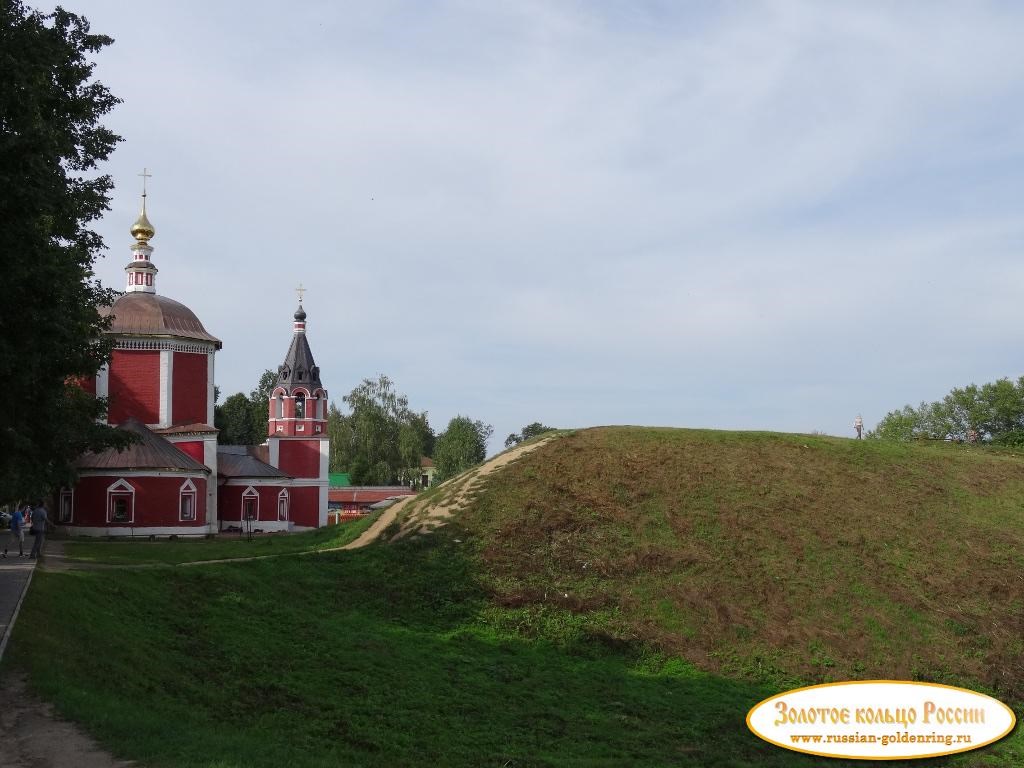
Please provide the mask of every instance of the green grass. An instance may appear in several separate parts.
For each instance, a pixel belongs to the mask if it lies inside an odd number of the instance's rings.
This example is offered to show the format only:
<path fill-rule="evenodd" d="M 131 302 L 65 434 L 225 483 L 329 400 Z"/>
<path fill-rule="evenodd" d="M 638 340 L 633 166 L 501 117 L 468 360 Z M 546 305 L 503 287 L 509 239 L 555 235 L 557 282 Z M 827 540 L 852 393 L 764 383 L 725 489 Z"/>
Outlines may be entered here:
<path fill-rule="evenodd" d="M 317 530 L 294 534 L 256 534 L 252 541 L 235 533 L 223 534 L 211 539 L 145 540 L 104 540 L 82 539 L 69 540 L 64 545 L 66 557 L 75 561 L 122 565 L 176 564 L 209 560 L 229 559 L 319 551 L 343 546 L 354 540 L 376 520 L 380 513 L 374 513 L 364 518 Z"/>
<path fill-rule="evenodd" d="M 9 662 L 32 670 L 32 685 L 121 756 L 142 760 L 146 765 L 190 767 L 463 765 L 566 766 L 672 765 L 685 766 L 803 766 L 808 761 L 759 742 L 743 726 L 746 709 L 774 691 L 766 687 L 707 674 L 679 661 L 587 640 L 574 614 L 552 609 L 543 640 L 512 629 L 476 584 L 463 549 L 441 536 L 430 540 L 342 553 L 165 571 L 39 573 L 20 619 Z"/>
<path fill-rule="evenodd" d="M 1021 712 L 1024 647 L 1024 458 L 941 446 L 899 446 L 795 435 L 621 428 L 582 431 L 564 436 L 489 477 L 452 524 L 427 537 L 353 551 L 189 568 L 37 574 L 4 663 L 29 670 L 33 686 L 120 756 L 158 767 L 381 766 L 862 766 L 782 751 L 755 738 L 743 725 L 747 709 L 759 700 L 789 687 L 837 679 L 906 678 L 959 684 L 995 694 Z M 904 765 L 1010 768 L 1024 764 L 1024 738 L 1018 732 L 977 752 Z M 170 550 L 186 542 L 141 544 Z"/>
<path fill-rule="evenodd" d="M 1021 639 L 1024 634 L 1024 516 L 1024 456 L 969 447 L 901 445 L 800 435 L 629 428 L 583 430 L 533 452 L 492 478 L 458 521 L 489 595 L 498 603 L 534 611 L 554 604 L 585 615 L 614 606 L 617 619 L 599 629 L 613 638 L 639 639 L 669 654 L 691 659 L 709 671 L 785 685 L 806 679 L 817 682 L 864 677 L 915 679 L 979 686 L 1015 701 L 1024 699 Z"/>

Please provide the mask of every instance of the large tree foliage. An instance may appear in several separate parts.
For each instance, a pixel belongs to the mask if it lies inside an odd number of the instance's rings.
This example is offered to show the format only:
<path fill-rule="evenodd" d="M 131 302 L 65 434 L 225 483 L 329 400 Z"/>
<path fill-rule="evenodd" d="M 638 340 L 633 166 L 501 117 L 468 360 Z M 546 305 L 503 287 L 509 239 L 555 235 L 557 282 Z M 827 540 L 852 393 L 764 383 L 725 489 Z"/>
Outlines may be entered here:
<path fill-rule="evenodd" d="M 105 402 L 82 392 L 72 381 L 92 377 L 109 356 L 111 342 L 101 335 L 107 324 L 97 313 L 98 306 L 111 303 L 114 296 L 94 279 L 93 265 L 103 246 L 101 238 L 87 226 L 109 208 L 110 176 L 94 174 L 98 162 L 106 159 L 120 138 L 98 122 L 119 101 L 100 83 L 93 80 L 91 56 L 113 41 L 107 36 L 91 34 L 87 20 L 59 8 L 50 15 L 28 9 L 18 0 L 0 1 L 0 246 L 4 267 L 2 325 L 0 332 L 0 380 L 7 382 L 12 398 L 0 416 L 0 492 L 11 498 L 42 493 L 74 478 L 72 460 L 84 450 L 126 444 L 128 435 L 96 422 L 104 412 Z"/>
<path fill-rule="evenodd" d="M 546 426 L 539 422 L 534 422 L 522 428 L 521 432 L 509 434 L 505 441 L 505 447 L 509 448 L 520 443 L 547 432 L 554 431 L 556 428 Z"/>
<path fill-rule="evenodd" d="M 916 408 L 908 405 L 901 409 L 888 413 L 867 437 L 894 440 L 908 440 L 918 438 L 964 440 L 972 438 L 1002 444 L 1024 445 L 1024 376 L 1015 382 L 1007 378 L 979 386 L 974 384 L 954 389 L 941 400 L 930 403 L 923 402 Z"/>
<path fill-rule="evenodd" d="M 215 406 L 215 426 L 220 430 L 219 443 L 227 445 L 260 445 L 266 440 L 269 415 L 269 401 L 278 376 L 268 368 L 261 375 L 256 388 L 248 394 L 236 393 L 228 397 L 222 405 Z"/>
<path fill-rule="evenodd" d="M 330 470 L 338 472 L 347 472 L 354 484 L 381 485 L 408 482 L 418 476 L 421 457 L 432 455 L 435 437 L 425 412 L 416 412 L 410 409 L 407 397 L 397 391 L 394 382 L 382 374 L 376 379 L 365 379 L 342 399 L 349 409 L 347 415 L 332 403 L 328 415 L 328 432 L 330 436 Z"/>
<path fill-rule="evenodd" d="M 435 467 L 435 483 L 442 482 L 481 462 L 486 458 L 487 442 L 493 433 L 493 427 L 478 420 L 474 421 L 468 417 L 459 415 L 451 419 L 445 431 L 437 437 L 433 459 Z"/>

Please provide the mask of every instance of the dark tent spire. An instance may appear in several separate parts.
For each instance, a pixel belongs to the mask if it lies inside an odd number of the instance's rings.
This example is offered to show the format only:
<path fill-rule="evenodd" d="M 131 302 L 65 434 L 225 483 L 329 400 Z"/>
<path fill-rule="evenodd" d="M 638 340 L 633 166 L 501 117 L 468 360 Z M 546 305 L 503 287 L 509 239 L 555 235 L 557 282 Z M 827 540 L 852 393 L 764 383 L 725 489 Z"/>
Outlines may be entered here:
<path fill-rule="evenodd" d="M 318 368 L 315 363 L 305 332 L 306 313 L 300 304 L 294 315 L 294 334 L 283 365 L 279 367 L 277 385 L 285 387 L 290 395 L 295 387 L 302 387 L 311 393 L 318 388 L 322 388 Z"/>

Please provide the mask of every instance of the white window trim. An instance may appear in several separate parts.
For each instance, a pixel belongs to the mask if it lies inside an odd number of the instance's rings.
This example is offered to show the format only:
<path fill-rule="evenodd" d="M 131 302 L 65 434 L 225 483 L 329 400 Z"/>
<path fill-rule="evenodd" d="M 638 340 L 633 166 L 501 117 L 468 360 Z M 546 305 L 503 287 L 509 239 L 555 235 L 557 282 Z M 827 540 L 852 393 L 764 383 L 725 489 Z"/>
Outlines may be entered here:
<path fill-rule="evenodd" d="M 74 519 L 74 488 L 70 489 L 61 489 L 59 503 L 60 505 L 57 512 L 58 524 L 72 524 Z M 70 513 L 66 521 L 60 518 L 63 511 L 64 497 L 69 497 Z"/>
<path fill-rule="evenodd" d="M 243 522 L 246 520 L 245 513 L 245 503 L 247 499 L 255 498 L 256 506 L 254 521 L 258 521 L 259 519 L 260 496 L 257 490 L 250 484 L 243 492 L 241 500 L 240 516 L 239 520 Z"/>
<path fill-rule="evenodd" d="M 121 478 L 107 488 L 106 499 L 107 497 L 107 511 L 106 518 L 108 524 L 134 524 L 134 514 L 135 488 L 125 480 Z M 115 520 L 113 514 L 113 505 L 116 497 L 122 496 L 129 496 L 129 514 L 127 520 Z"/>
<path fill-rule="evenodd" d="M 287 489 L 282 489 L 278 495 L 278 521 L 289 521 L 290 517 L 290 498 Z M 283 518 L 281 512 L 282 509 L 282 503 L 283 501 L 284 513 Z"/>
<path fill-rule="evenodd" d="M 179 489 L 179 522 L 196 522 L 198 518 L 197 502 L 198 496 L 197 490 L 195 485 L 190 478 L 186 480 Z M 186 496 L 191 496 L 192 502 L 191 506 L 192 512 L 192 518 L 183 517 L 182 504 Z"/>

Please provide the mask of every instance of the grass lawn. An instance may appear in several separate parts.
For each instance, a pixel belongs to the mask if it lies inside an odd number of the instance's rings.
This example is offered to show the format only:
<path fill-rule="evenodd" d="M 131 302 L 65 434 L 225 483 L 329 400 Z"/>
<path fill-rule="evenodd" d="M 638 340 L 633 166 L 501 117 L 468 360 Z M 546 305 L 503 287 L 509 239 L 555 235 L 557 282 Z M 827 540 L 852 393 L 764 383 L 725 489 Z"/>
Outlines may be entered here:
<path fill-rule="evenodd" d="M 306 558 L 287 558 L 168 571 L 39 573 L 24 607 L 7 663 L 32 669 L 32 683 L 66 715 L 81 722 L 117 754 L 155 766 L 258 767 L 442 765 L 549 766 L 581 765 L 806 766 L 808 761 L 764 744 L 745 731 L 746 709 L 771 692 L 767 687 L 707 675 L 682 662 L 613 649 L 578 637 L 578 623 L 570 613 L 551 612 L 548 639 L 528 638 L 500 627 L 458 544 L 437 539 Z"/>
<path fill-rule="evenodd" d="M 37 573 L 4 663 L 30 671 L 32 685 L 119 755 L 156 767 L 210 768 L 366 766 L 642 766 L 807 768 L 869 765 L 792 753 L 766 744 L 745 729 L 745 713 L 756 701 L 791 687 L 839 679 L 902 678 L 952 683 L 992 693 L 1022 713 L 1024 682 L 1024 461 L 1018 456 L 936 446 L 894 446 L 805 436 L 670 430 L 602 429 L 568 434 L 489 477 L 451 524 L 431 536 L 351 551 L 174 569 Z M 879 765 L 1009 768 L 1024 765 L 1021 729 L 995 745 L 953 757 Z M 166 562 L 160 548 L 212 547 L 222 542 L 90 543 L 93 558 L 120 552 Z"/>
<path fill-rule="evenodd" d="M 380 513 L 374 513 L 361 519 L 313 531 L 293 534 L 256 534 L 250 542 L 245 536 L 234 533 L 223 534 L 210 539 L 147 540 L 102 540 L 81 538 L 65 541 L 65 553 L 68 558 L 81 561 L 123 565 L 136 564 L 168 564 L 318 551 L 343 546 L 356 538 L 371 525 Z"/>

